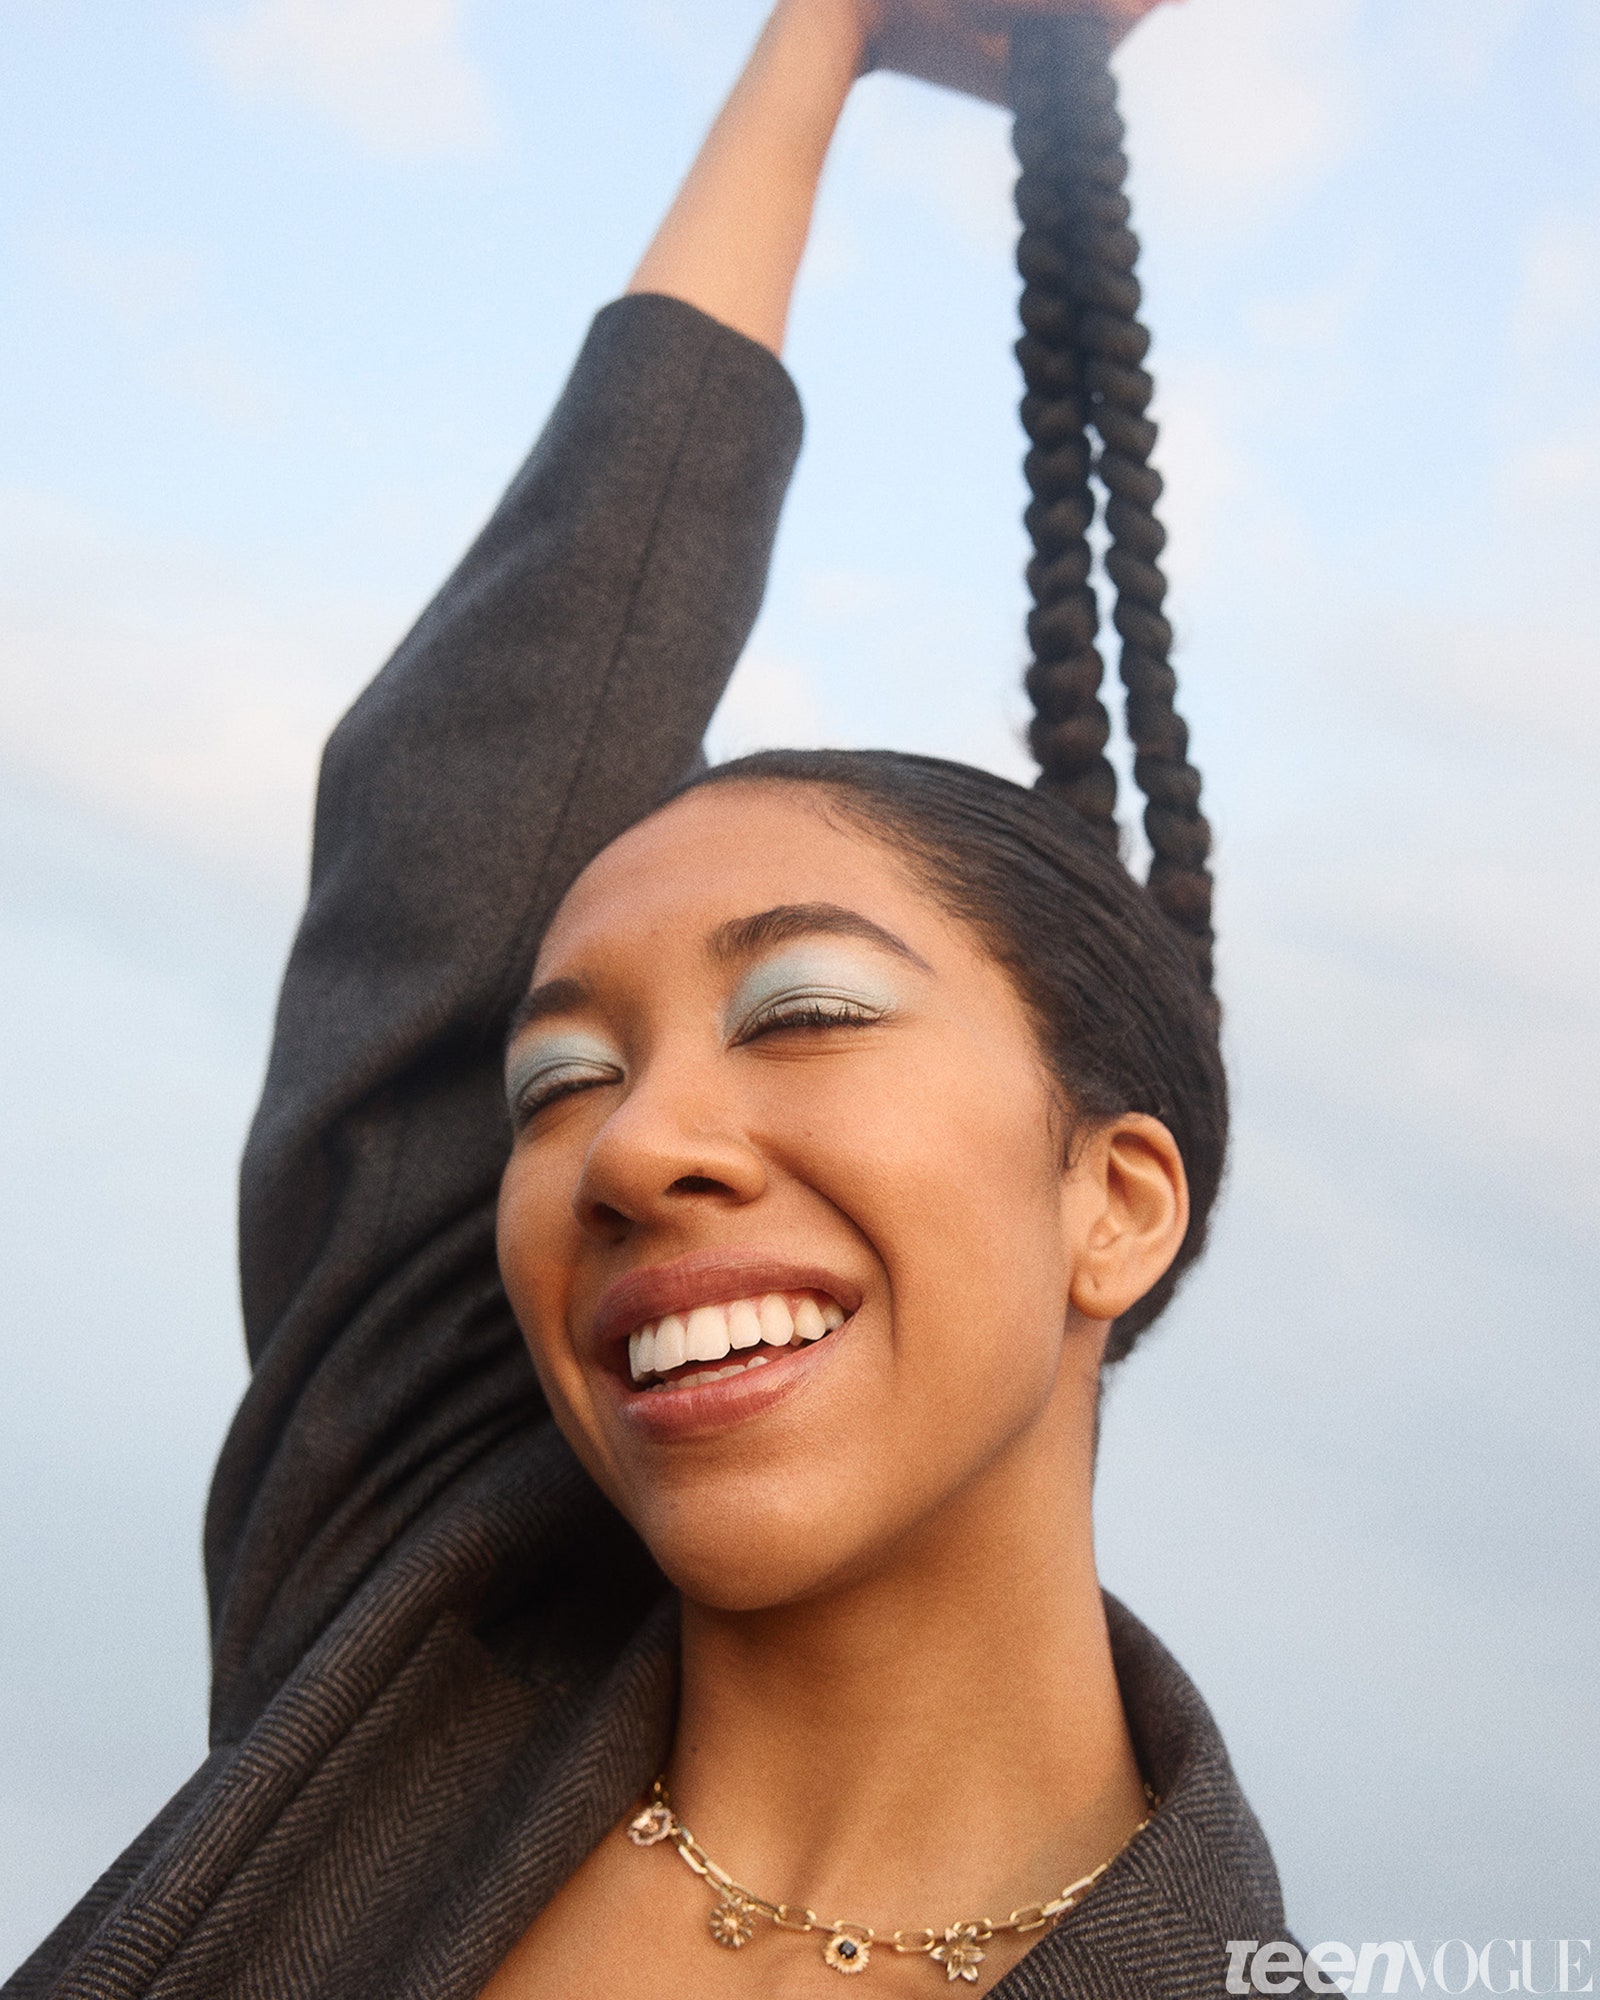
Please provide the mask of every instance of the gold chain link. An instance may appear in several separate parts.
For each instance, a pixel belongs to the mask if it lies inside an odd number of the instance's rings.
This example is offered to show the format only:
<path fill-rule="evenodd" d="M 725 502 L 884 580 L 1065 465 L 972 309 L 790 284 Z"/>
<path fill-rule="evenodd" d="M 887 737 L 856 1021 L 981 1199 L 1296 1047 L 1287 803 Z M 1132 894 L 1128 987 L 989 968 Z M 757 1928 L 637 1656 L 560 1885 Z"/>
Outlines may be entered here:
<path fill-rule="evenodd" d="M 977 1947 L 1002 1934 L 1023 1934 L 1052 1927 L 1106 1874 L 1116 1854 L 1060 1891 L 1056 1897 L 1015 1909 L 1004 1922 L 983 1917 L 950 1926 L 942 1935 L 930 1927 L 896 1931 L 883 1938 L 870 1926 L 845 1919 L 823 1920 L 812 1910 L 773 1902 L 756 1894 L 714 1862 L 672 1809 L 664 1778 L 658 1778 L 652 1786 L 649 1805 L 630 1827 L 630 1835 L 640 1846 L 670 1840 L 687 1867 L 721 1891 L 724 1902 L 747 1914 L 763 1916 L 779 1929 L 849 1940 L 869 1949 L 879 1943 L 902 1955 L 930 1954 L 959 1938 Z M 1124 1848 L 1148 1826 L 1160 1802 L 1147 1784 L 1144 1791 L 1151 1810 L 1124 1842 Z"/>

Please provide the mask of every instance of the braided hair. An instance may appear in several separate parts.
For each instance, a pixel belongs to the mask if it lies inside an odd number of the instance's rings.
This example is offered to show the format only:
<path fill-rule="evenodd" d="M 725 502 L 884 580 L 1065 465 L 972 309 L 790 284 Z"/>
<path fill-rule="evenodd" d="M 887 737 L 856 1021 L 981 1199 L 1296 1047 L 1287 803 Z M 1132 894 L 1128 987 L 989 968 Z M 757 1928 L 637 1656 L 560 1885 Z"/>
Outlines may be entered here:
<path fill-rule="evenodd" d="M 1028 739 L 1040 766 L 1039 787 L 1060 797 L 1115 851 L 1117 776 L 1105 753 L 1112 724 L 1100 696 L 1103 673 L 1090 530 L 1096 516 L 1095 480 L 1105 492 L 1106 572 L 1113 586 L 1127 729 L 1152 857 L 1146 888 L 1182 937 L 1206 988 L 1212 984 L 1210 829 L 1200 810 L 1200 774 L 1188 760 L 1188 730 L 1174 707 L 1173 631 L 1163 611 L 1167 585 L 1158 562 L 1167 537 L 1154 512 L 1163 484 L 1150 462 L 1158 431 L 1147 415 L 1154 383 L 1143 365 L 1151 342 L 1139 316 L 1138 248 L 1124 186 L 1128 169 L 1105 20 L 1088 13 L 1067 19 L 1019 23 L 1012 36 L 1011 94 L 1015 115 L 1022 335 L 1016 350 L 1026 384 L 1020 415 L 1031 444 L 1024 468 L 1033 497 L 1025 518 L 1034 551 L 1027 575 L 1034 606 L 1027 625 L 1033 659 L 1025 680 L 1035 711 Z"/>
<path fill-rule="evenodd" d="M 1104 1354 L 1108 1365 L 1123 1360 L 1201 1254 L 1227 1159 L 1228 1095 L 1212 981 L 1210 836 L 1175 694 L 1161 557 L 1166 537 L 1154 513 L 1162 482 L 1148 461 L 1156 441 L 1139 286 L 1106 24 L 1089 16 L 1014 29 L 1012 67 L 1024 335 L 1016 348 L 1024 375 L 1030 536 L 1032 745 L 1041 773 L 1032 791 L 970 766 L 889 751 L 763 751 L 697 774 L 683 789 L 733 782 L 801 784 L 817 791 L 827 812 L 891 846 L 943 906 L 980 936 L 1028 1005 L 1069 1121 L 1068 1152 L 1079 1130 L 1133 1111 L 1159 1118 L 1173 1134 L 1184 1162 L 1190 1197 L 1189 1227 L 1168 1271 L 1113 1325 Z M 1091 532 L 1096 516 L 1095 481 L 1105 490 L 1106 571 L 1113 587 L 1127 725 L 1153 859 L 1142 887 L 1120 861 L 1116 775 L 1110 763 Z"/>

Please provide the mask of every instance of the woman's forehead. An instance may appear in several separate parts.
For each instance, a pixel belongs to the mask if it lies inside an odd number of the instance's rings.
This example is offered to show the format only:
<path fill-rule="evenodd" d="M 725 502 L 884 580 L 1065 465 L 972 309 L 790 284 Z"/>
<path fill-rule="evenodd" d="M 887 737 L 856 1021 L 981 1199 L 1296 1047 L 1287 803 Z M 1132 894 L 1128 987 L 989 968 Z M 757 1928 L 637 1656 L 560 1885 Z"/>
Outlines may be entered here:
<path fill-rule="evenodd" d="M 757 909 L 866 896 L 899 907 L 926 900 L 886 843 L 832 815 L 815 786 L 727 781 L 688 792 L 618 837 L 581 873 L 563 900 L 546 934 L 546 951 L 645 923 L 696 924 L 702 930 Z"/>
<path fill-rule="evenodd" d="M 838 965 L 867 957 L 916 981 L 930 977 L 944 994 L 944 1006 L 993 1024 L 997 1010 L 1014 1020 L 1031 1049 L 1036 1041 L 1031 1016 L 1009 976 L 979 933 L 947 909 L 887 838 L 830 810 L 821 788 L 789 782 L 726 780 L 687 792 L 617 838 L 578 876 L 547 929 L 532 976 L 532 989 L 569 984 L 575 992 L 649 994 L 653 1004 L 687 977 L 698 992 L 707 976 L 716 981 L 775 952 L 802 951 Z"/>

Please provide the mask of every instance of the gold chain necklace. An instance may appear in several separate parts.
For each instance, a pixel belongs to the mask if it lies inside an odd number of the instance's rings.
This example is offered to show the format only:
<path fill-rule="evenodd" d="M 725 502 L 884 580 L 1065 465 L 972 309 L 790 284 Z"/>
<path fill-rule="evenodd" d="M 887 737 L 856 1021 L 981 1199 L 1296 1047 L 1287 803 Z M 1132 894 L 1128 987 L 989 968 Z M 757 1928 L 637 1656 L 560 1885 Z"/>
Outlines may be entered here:
<path fill-rule="evenodd" d="M 944 1968 L 947 1981 L 977 1982 L 985 1944 L 1001 1934 L 1024 1934 L 1051 1928 L 1089 1892 L 1118 1856 L 1114 1855 L 1046 1901 L 1014 1910 L 1004 1922 L 982 1918 L 950 1925 L 941 1936 L 932 1929 L 899 1930 L 882 1937 L 870 1926 L 847 1920 L 821 1920 L 813 1910 L 770 1901 L 755 1894 L 714 1863 L 672 1809 L 663 1777 L 655 1780 L 648 1805 L 629 1823 L 629 1839 L 644 1848 L 670 1840 L 687 1866 L 717 1892 L 719 1899 L 709 1919 L 709 1933 L 718 1946 L 738 1951 L 753 1937 L 755 1917 L 764 1917 L 781 1930 L 825 1934 L 824 1963 L 841 1974 L 852 1975 L 867 1971 L 874 1946 L 882 1946 L 902 1955 L 924 1955 Z M 1151 1810 L 1124 1844 L 1124 1848 L 1147 1827 L 1160 1802 L 1147 1784 L 1144 1791 Z"/>

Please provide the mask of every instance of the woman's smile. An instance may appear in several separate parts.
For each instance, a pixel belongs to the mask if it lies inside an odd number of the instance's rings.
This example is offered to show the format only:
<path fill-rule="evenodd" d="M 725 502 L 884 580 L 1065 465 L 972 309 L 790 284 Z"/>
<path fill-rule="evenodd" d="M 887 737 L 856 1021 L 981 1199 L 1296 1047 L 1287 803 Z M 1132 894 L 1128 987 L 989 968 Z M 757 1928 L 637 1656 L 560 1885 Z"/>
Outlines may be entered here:
<path fill-rule="evenodd" d="M 816 1372 L 802 1365 L 816 1348 L 849 1325 L 861 1301 L 860 1287 L 847 1278 L 765 1250 L 704 1251 L 634 1271 L 613 1282 L 600 1297 L 585 1347 L 623 1419 L 648 1437 L 674 1437 L 746 1421 L 802 1387 Z"/>
<path fill-rule="evenodd" d="M 791 1296 L 774 1292 L 721 1304 L 697 1306 L 685 1316 L 672 1313 L 635 1331 L 628 1339 L 629 1374 L 634 1384 L 652 1390 L 677 1388 L 687 1380 L 729 1378 L 750 1366 L 771 1361 L 775 1352 L 796 1351 L 845 1325 L 847 1314 L 833 1299 L 805 1294 Z M 732 1352 L 736 1357 L 732 1366 L 716 1369 Z"/>
<path fill-rule="evenodd" d="M 797 1296 L 770 1293 L 720 1306 L 699 1307 L 685 1319 L 675 1314 L 629 1337 L 629 1382 L 613 1379 L 623 1421 L 642 1436 L 663 1442 L 749 1422 L 806 1389 L 834 1359 L 834 1338 L 846 1338 L 851 1323 L 837 1303 L 807 1293 Z M 742 1351 L 733 1345 L 736 1334 L 746 1345 Z M 682 1350 L 682 1362 L 671 1358 Z"/>

